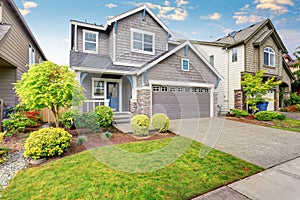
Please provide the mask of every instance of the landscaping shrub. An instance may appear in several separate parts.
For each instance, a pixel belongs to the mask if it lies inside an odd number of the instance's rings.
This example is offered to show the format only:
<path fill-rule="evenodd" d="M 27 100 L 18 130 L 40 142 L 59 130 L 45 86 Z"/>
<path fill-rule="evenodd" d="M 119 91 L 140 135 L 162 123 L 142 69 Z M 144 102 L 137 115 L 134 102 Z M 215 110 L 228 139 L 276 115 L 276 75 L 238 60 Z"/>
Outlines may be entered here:
<path fill-rule="evenodd" d="M 24 132 L 26 127 L 36 125 L 36 123 L 33 119 L 25 117 L 27 116 L 19 112 L 17 112 L 9 115 L 9 119 L 3 121 L 3 125 L 6 130 L 8 135 L 9 135 L 20 132 Z"/>
<path fill-rule="evenodd" d="M 111 139 L 112 135 L 112 133 L 108 131 L 107 131 L 103 133 L 102 132 L 101 137 L 103 139 Z"/>
<path fill-rule="evenodd" d="M 288 108 L 281 108 L 280 111 L 283 112 L 287 112 L 288 110 Z"/>
<path fill-rule="evenodd" d="M 135 115 L 131 120 L 131 128 L 134 135 L 140 136 L 144 136 L 149 134 L 150 121 L 149 117 L 145 115 L 139 114 L 140 115 Z"/>
<path fill-rule="evenodd" d="M 260 121 L 270 121 L 276 119 L 280 120 L 284 120 L 286 118 L 283 114 L 271 111 L 259 111 L 261 112 L 257 112 L 254 116 L 254 118 Z"/>
<path fill-rule="evenodd" d="M 297 105 L 294 105 L 296 109 L 296 111 L 298 111 L 299 113 L 300 109 L 300 104 L 295 104 Z"/>
<path fill-rule="evenodd" d="M 52 157 L 50 156 L 60 155 L 70 146 L 70 142 L 72 137 L 73 136 L 66 131 L 60 128 L 54 128 L 50 127 L 52 128 L 44 128 L 40 129 L 37 131 L 32 132 L 25 142 L 25 150 L 24 155 L 25 157 L 29 157 L 35 160 L 46 157 Z"/>
<path fill-rule="evenodd" d="M 297 93 L 293 93 L 289 96 L 291 97 L 287 100 L 287 104 L 289 105 L 293 105 L 300 104 L 300 95 L 297 95 Z"/>
<path fill-rule="evenodd" d="M 155 129 L 159 129 L 159 132 L 162 133 L 166 132 L 168 130 L 170 123 L 169 119 L 167 115 L 162 113 L 157 113 L 152 116 L 152 127 Z"/>
<path fill-rule="evenodd" d="M 97 132 L 100 128 L 98 121 L 98 117 L 96 113 L 94 112 L 84 112 L 82 113 L 81 113 L 75 118 L 75 122 L 76 128 L 87 128 L 91 129 L 92 132 Z"/>
<path fill-rule="evenodd" d="M 79 135 L 77 139 L 76 138 L 76 143 L 77 145 L 81 145 L 85 143 L 87 141 L 87 137 L 83 135 Z"/>
<path fill-rule="evenodd" d="M 296 106 L 295 105 L 291 105 L 293 106 L 290 106 L 287 108 L 288 112 L 296 112 L 297 110 Z"/>
<path fill-rule="evenodd" d="M 9 149 L 4 147 L 0 147 L 0 164 L 2 163 L 6 160 L 6 156 L 8 152 Z M 5 132 L 0 132 L 0 145 L 2 142 L 2 140 L 5 134 Z"/>
<path fill-rule="evenodd" d="M 249 116 L 249 113 L 246 111 L 245 110 L 233 109 L 232 112 L 233 113 L 235 117 L 241 118 L 242 117 Z"/>
<path fill-rule="evenodd" d="M 103 127 L 107 127 L 112 124 L 113 120 L 113 110 L 108 106 L 97 106 L 95 109 L 95 111 L 98 117 L 98 121 L 100 126 Z"/>
<path fill-rule="evenodd" d="M 80 116 L 81 113 L 79 111 L 75 110 L 68 110 L 70 111 L 66 111 L 61 114 L 60 119 L 61 123 L 67 128 L 70 128 L 75 125 L 74 122 L 75 124 L 75 119 Z"/>

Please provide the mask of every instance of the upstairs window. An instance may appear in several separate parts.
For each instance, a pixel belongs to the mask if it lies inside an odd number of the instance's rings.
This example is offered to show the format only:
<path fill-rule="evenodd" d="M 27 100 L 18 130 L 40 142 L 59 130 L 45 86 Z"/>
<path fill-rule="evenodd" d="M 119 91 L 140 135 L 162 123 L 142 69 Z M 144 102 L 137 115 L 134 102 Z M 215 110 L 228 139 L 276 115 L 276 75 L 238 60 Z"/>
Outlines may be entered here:
<path fill-rule="evenodd" d="M 29 46 L 29 65 L 34 64 L 35 64 L 35 52 L 34 48 L 30 45 Z"/>
<path fill-rule="evenodd" d="M 189 60 L 187 59 L 182 59 L 182 70 L 185 71 L 189 71 Z"/>
<path fill-rule="evenodd" d="M 232 62 L 237 62 L 238 59 L 238 55 L 237 48 L 233 48 L 235 49 L 232 49 Z"/>
<path fill-rule="evenodd" d="M 144 53 L 149 54 L 154 54 L 154 49 L 155 49 L 154 45 L 154 41 L 155 35 L 152 33 L 138 30 L 134 29 L 131 29 L 131 51 L 136 52 Z"/>
<path fill-rule="evenodd" d="M 212 56 L 209 56 L 209 60 L 211 65 L 214 66 L 214 55 L 210 55 Z"/>
<path fill-rule="evenodd" d="M 265 48 L 264 51 L 264 65 L 268 66 L 275 67 L 275 54 L 273 49 L 268 47 L 269 48 Z"/>
<path fill-rule="evenodd" d="M 98 51 L 98 32 L 89 31 L 85 30 L 83 30 L 83 50 L 84 52 L 93 53 L 97 53 Z"/>

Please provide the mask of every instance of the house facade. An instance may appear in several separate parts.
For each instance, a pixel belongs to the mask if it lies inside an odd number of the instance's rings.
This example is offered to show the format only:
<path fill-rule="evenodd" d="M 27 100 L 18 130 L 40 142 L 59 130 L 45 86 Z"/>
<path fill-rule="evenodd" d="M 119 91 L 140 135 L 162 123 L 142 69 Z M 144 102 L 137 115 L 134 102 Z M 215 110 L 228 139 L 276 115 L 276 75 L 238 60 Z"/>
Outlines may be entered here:
<path fill-rule="evenodd" d="M 145 114 L 150 116 L 155 113 L 161 112 L 165 113 L 171 118 L 204 117 L 211 117 L 215 115 L 217 110 L 217 89 L 222 76 L 206 59 L 198 49 L 188 41 L 178 42 L 171 42 L 170 39 L 173 35 L 172 31 L 146 6 L 142 6 L 111 18 L 103 26 L 79 21 L 71 20 L 71 38 L 70 67 L 75 71 L 77 79 L 85 89 L 85 95 L 88 99 L 83 106 L 83 110 L 90 111 L 100 104 L 107 104 L 117 112 L 129 112 L 133 114 Z"/>
<path fill-rule="evenodd" d="M 3 99 L 5 104 L 14 107 L 17 103 L 17 98 L 13 90 L 13 83 L 14 83 L 21 78 L 22 74 L 28 70 L 28 65 L 44 61 L 46 58 L 38 43 L 35 38 L 33 34 L 26 23 L 23 17 L 20 13 L 13 0 L 0 0 L 0 99 Z"/>
<path fill-rule="evenodd" d="M 291 89 L 291 84 L 294 78 L 289 68 L 286 64 L 282 55 L 288 52 L 270 20 L 265 20 L 238 31 L 234 31 L 227 36 L 216 41 L 212 42 L 193 41 L 192 43 L 200 50 L 206 51 L 206 57 L 210 60 L 211 64 L 215 66 L 226 80 L 221 82 L 219 88 L 219 100 L 218 104 L 222 109 L 224 111 L 229 111 L 232 109 L 246 109 L 246 99 L 241 86 L 242 76 L 247 73 L 253 74 L 260 70 L 265 70 L 264 78 L 274 77 L 282 82 L 280 86 L 272 89 L 268 93 L 265 97 L 271 99 L 269 102 L 268 110 L 277 110 L 282 104 L 284 97 L 290 93 Z"/>

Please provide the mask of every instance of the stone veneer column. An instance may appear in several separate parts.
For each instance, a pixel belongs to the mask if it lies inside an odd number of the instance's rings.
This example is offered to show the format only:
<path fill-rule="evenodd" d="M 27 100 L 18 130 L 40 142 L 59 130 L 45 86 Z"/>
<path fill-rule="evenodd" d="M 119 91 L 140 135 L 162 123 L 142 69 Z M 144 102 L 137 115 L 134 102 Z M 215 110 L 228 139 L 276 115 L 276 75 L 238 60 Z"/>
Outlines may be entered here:
<path fill-rule="evenodd" d="M 279 106 L 280 96 L 280 92 L 279 87 L 278 85 L 275 91 L 275 109 L 274 107 L 275 111 L 279 110 Z"/>
<path fill-rule="evenodd" d="M 137 110 L 137 100 L 135 99 L 130 99 L 130 110 L 129 111 L 133 114 L 131 115 L 136 115 L 138 113 Z"/>
<path fill-rule="evenodd" d="M 234 105 L 235 109 L 244 110 L 245 110 L 245 98 L 244 94 L 242 90 L 234 90 Z"/>
<path fill-rule="evenodd" d="M 150 116 L 150 108 L 151 96 L 151 92 L 149 87 L 145 87 L 137 89 L 137 114 L 144 114 Z"/>

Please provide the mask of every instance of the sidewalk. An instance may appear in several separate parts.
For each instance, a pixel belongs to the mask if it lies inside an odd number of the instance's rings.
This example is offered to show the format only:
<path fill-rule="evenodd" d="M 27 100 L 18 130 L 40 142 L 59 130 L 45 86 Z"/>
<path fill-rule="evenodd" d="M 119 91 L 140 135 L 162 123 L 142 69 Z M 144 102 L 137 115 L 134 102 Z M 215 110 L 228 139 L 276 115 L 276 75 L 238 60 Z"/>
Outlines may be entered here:
<path fill-rule="evenodd" d="M 269 169 L 257 174 L 223 187 L 205 194 L 193 199 L 196 200 L 224 200 L 228 199 L 233 200 L 245 200 L 249 199 L 264 200 L 299 200 L 300 196 L 300 157 Z"/>

